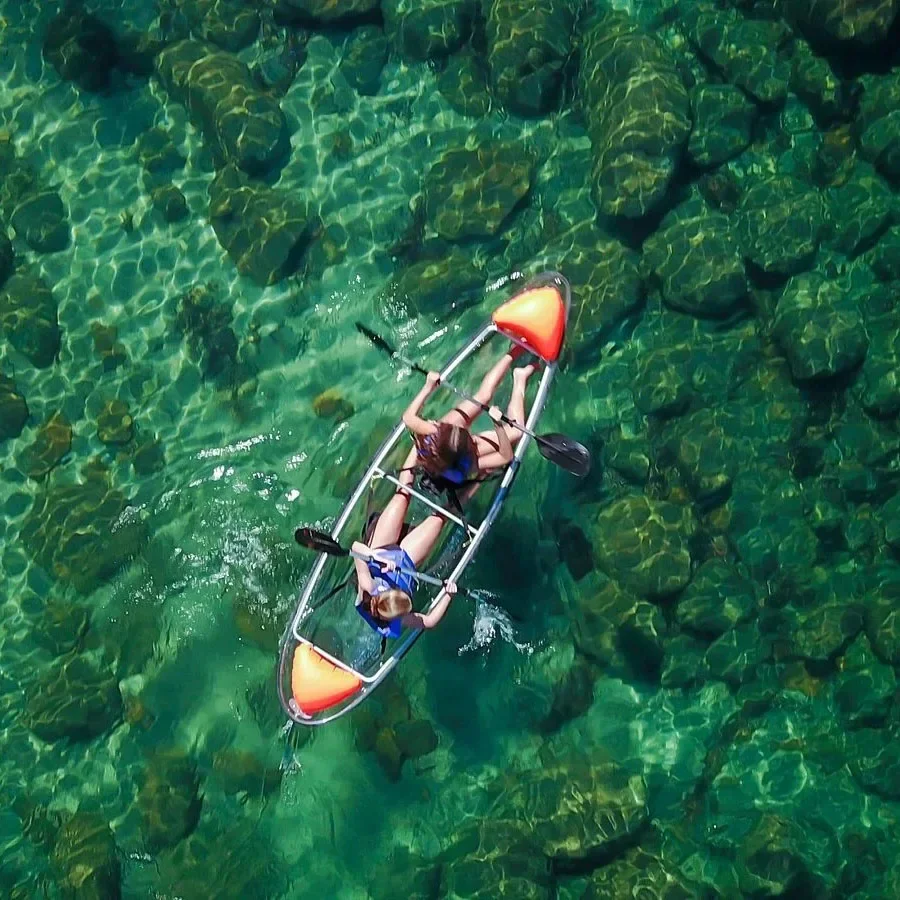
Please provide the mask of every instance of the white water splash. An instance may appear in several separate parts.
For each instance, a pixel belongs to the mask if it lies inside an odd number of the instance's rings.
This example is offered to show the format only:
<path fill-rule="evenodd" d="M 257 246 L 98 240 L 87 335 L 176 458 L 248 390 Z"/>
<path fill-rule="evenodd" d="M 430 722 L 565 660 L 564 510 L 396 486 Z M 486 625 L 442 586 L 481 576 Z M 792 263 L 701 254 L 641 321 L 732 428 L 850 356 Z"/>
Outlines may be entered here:
<path fill-rule="evenodd" d="M 517 641 L 514 626 L 507 612 L 499 606 L 486 600 L 480 594 L 476 599 L 473 635 L 469 642 L 459 649 L 458 653 L 461 657 L 465 653 L 489 648 L 498 637 L 511 645 L 519 652 L 528 655 L 534 652 L 534 647 L 530 643 Z"/>

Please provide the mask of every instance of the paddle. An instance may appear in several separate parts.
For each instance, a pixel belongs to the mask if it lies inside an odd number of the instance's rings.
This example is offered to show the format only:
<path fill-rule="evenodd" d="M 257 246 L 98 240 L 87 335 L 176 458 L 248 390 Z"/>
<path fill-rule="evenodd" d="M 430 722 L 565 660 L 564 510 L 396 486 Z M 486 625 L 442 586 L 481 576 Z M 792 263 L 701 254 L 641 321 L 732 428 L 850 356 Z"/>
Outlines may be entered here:
<path fill-rule="evenodd" d="M 377 560 L 374 556 L 358 554 L 343 546 L 331 537 L 323 532 L 306 527 L 296 528 L 295 539 L 298 544 L 319 552 L 342 557 L 350 556 L 366 561 Z M 444 588 L 446 582 L 436 577 L 425 574 L 412 569 L 397 567 L 396 571 L 409 575 L 420 581 Z M 458 587 L 456 592 L 472 596 L 473 592 Z"/>
<path fill-rule="evenodd" d="M 589 473 L 591 465 L 591 456 L 586 447 L 568 436 L 558 433 L 539 435 L 502 414 L 501 421 L 532 437 L 536 441 L 539 451 L 543 457 L 578 477 L 584 477 Z M 356 327 L 374 346 L 423 375 L 429 374 L 424 367 L 402 355 L 382 337 L 357 320 Z M 474 403 L 485 412 L 489 412 L 489 407 L 470 396 L 442 378 L 440 384 L 449 389 L 465 400 Z"/>

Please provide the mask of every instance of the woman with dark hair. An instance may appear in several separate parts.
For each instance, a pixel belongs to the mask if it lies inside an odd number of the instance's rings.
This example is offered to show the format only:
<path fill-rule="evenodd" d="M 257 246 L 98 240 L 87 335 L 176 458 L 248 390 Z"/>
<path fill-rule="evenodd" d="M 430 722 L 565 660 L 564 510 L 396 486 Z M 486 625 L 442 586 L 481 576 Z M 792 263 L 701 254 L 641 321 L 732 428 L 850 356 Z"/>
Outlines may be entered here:
<path fill-rule="evenodd" d="M 481 410 L 481 404 L 488 406 L 515 359 L 526 351 L 515 345 L 486 374 L 474 396 L 475 403 L 467 399 L 438 421 L 424 420 L 419 414 L 425 402 L 440 383 L 440 374 L 433 372 L 428 373 L 425 384 L 404 413 L 403 421 L 413 434 L 416 447 L 415 465 L 425 471 L 438 487 L 458 487 L 476 481 L 509 464 L 513 457 L 513 448 L 523 434 L 518 428 L 502 424 L 500 407 L 490 405 L 489 416 L 494 423 L 495 441 L 490 431 L 472 435 L 468 428 Z M 525 393 L 528 379 L 537 367 L 531 364 L 514 370 L 512 392 L 506 417 L 520 425 L 525 425 Z"/>

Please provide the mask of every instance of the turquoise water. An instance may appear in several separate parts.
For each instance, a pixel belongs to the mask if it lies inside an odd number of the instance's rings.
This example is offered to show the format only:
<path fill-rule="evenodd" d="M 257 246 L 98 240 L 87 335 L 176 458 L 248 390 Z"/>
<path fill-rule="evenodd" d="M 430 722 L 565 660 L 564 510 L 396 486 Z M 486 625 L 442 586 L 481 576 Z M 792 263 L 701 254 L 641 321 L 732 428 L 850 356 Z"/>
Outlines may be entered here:
<path fill-rule="evenodd" d="M 3 562 L 0 642 L 0 893 L 9 897 L 324 898 L 889 897 L 899 894 L 896 673 L 900 511 L 897 504 L 898 166 L 891 149 L 898 87 L 896 7 L 886 2 L 866 34 L 813 35 L 802 3 L 785 12 L 666 4 L 464 3 L 345 3 L 354 15 L 334 25 L 316 2 L 0 3 L 0 215 L 11 250 L 0 244 L 0 530 Z M 540 430 L 568 432 L 594 451 L 593 473 L 579 482 L 530 451 L 514 492 L 466 579 L 484 592 L 477 604 L 460 599 L 360 711 L 322 729 L 295 729 L 288 751 L 274 683 L 278 644 L 312 561 L 292 540 L 298 524 L 328 526 L 421 380 L 377 354 L 353 326 L 361 319 L 436 369 L 525 278 L 550 267 L 564 272 L 576 295 L 566 353 Z M 507 58 L 533 36 L 550 67 L 516 70 Z M 209 96 L 177 84 L 196 75 L 215 52 Z M 215 95 L 217 73 L 252 99 Z"/>

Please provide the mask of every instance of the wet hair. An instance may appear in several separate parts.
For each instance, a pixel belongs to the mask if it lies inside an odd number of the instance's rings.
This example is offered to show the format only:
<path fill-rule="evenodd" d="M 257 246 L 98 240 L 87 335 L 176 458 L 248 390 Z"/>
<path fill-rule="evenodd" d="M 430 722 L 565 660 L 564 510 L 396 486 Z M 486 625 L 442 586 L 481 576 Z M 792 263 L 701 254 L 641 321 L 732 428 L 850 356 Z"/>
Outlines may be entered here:
<path fill-rule="evenodd" d="M 471 434 L 466 428 L 444 422 L 438 423 L 436 433 L 426 436 L 416 436 L 417 462 L 429 475 L 439 477 L 447 470 L 460 468 L 464 458 L 477 459 L 477 449 Z"/>
<path fill-rule="evenodd" d="M 377 620 L 389 622 L 412 611 L 412 601 L 409 595 L 404 591 L 392 588 L 375 595 L 366 594 L 370 614 Z"/>

